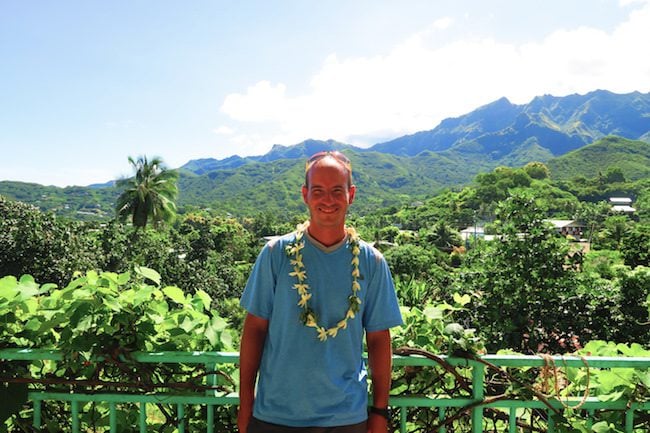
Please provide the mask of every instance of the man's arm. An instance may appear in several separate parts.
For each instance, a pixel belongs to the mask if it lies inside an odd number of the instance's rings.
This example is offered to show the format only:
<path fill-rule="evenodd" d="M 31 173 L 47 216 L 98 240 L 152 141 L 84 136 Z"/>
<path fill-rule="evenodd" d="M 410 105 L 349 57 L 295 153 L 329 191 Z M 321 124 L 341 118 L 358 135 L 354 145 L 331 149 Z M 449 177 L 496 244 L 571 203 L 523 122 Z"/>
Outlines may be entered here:
<path fill-rule="evenodd" d="M 369 366 L 371 374 L 372 386 L 372 394 L 373 406 L 380 408 L 386 408 L 388 404 L 389 393 L 391 385 L 392 361 L 392 352 L 390 330 L 381 330 L 383 331 L 368 332 L 366 338 L 368 350 Z M 388 424 L 386 420 L 383 416 L 375 414 L 371 414 L 368 421 L 368 431 L 374 433 L 386 433 L 388 430 Z"/>
<path fill-rule="evenodd" d="M 240 349 L 240 388 L 239 393 L 240 403 L 238 415 L 238 426 L 240 433 L 246 433 L 249 422 L 252 416 L 255 385 L 263 349 L 268 329 L 268 320 L 259 317 L 248 313 L 245 319 L 244 323 Z"/>

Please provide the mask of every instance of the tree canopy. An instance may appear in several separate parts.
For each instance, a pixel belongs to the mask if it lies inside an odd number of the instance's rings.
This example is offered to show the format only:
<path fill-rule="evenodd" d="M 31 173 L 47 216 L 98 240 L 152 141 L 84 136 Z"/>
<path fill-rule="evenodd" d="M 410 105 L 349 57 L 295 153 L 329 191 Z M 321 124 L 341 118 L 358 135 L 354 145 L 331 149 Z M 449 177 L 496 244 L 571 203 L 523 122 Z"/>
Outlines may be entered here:
<path fill-rule="evenodd" d="M 178 193 L 178 188 L 177 184 L 179 175 L 177 171 L 167 169 L 160 158 L 156 157 L 149 161 L 146 156 L 142 156 L 135 160 L 131 157 L 127 158 L 135 171 L 134 177 L 118 181 L 118 188 L 125 188 L 117 199 L 116 208 L 117 217 L 123 222 L 130 218 L 134 226 L 140 228 L 145 228 L 151 219 L 155 224 L 174 221 L 177 212 L 176 201 Z"/>

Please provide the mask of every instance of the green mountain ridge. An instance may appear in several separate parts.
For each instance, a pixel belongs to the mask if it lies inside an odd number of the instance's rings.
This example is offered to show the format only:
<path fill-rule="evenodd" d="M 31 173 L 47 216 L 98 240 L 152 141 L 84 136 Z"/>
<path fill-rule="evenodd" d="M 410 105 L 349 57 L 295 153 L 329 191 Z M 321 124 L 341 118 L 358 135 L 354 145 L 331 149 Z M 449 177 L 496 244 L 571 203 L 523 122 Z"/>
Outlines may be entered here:
<path fill-rule="evenodd" d="M 249 162 L 236 168 L 217 170 L 204 175 L 181 172 L 179 183 L 179 209 L 206 208 L 239 216 L 255 215 L 263 211 L 288 216 L 305 210 L 299 193 L 304 177 L 304 161 L 300 159 L 280 159 L 270 162 Z M 346 150 L 354 169 L 354 179 L 359 189 L 353 210 L 360 213 L 381 207 L 396 206 L 433 196 L 447 188 L 470 183 L 478 173 L 491 171 L 497 166 L 488 160 L 478 163 L 471 158 L 465 159 L 453 153 L 425 151 L 412 158 L 375 152 Z M 592 144 L 547 161 L 553 179 L 569 179 L 577 176 L 594 177 L 612 167 L 620 168 L 628 180 L 650 179 L 650 145 L 644 142 L 614 137 L 607 137 Z M 109 219 L 113 214 L 113 204 L 119 193 L 116 187 L 98 188 L 78 187 L 58 188 L 25 183 L 4 181 L 0 183 L 0 195 L 35 205 L 42 209 L 53 211 L 58 215 L 85 220 Z M 537 144 L 531 142 L 528 151 L 539 151 Z"/>
<path fill-rule="evenodd" d="M 530 103 L 521 105 L 512 104 L 506 97 L 481 107 L 468 114 L 455 118 L 445 119 L 433 130 L 420 132 L 375 145 L 372 150 L 408 156 L 413 156 L 424 150 L 441 151 L 459 149 L 458 145 L 470 141 L 481 147 L 487 157 L 498 160 L 502 158 L 512 159 L 510 153 L 518 151 L 519 145 L 534 137 L 540 146 L 546 149 L 555 157 L 609 135 L 616 135 L 631 139 L 646 139 L 650 128 L 650 93 L 633 92 L 626 94 L 617 94 L 604 90 L 597 90 L 583 95 L 576 94 L 562 97 L 547 95 L 535 97 Z"/>
<path fill-rule="evenodd" d="M 458 118 L 445 119 L 435 129 L 403 137 L 365 149 L 332 140 L 308 140 L 292 146 L 275 145 L 266 155 L 247 157 L 234 156 L 220 160 L 209 158 L 192 160 L 178 169 L 180 173 L 178 202 L 180 209 L 207 208 L 236 215 L 253 215 L 262 210 L 283 214 L 305 211 L 298 192 L 304 178 L 304 159 L 317 151 L 336 150 L 345 152 L 353 162 L 355 181 L 360 188 L 354 208 L 361 212 L 383 206 L 399 205 L 432 196 L 445 188 L 469 184 L 480 172 L 488 172 L 499 166 L 520 167 L 531 161 L 546 162 L 555 179 L 569 179 L 576 176 L 592 177 L 614 166 L 620 168 L 629 181 L 648 177 L 648 156 L 650 132 L 650 95 L 637 92 L 622 95 L 600 90 L 586 94 L 561 97 L 541 96 L 524 105 L 514 105 L 504 97 Z M 119 193 L 114 184 L 60 188 L 4 180 L 0 185 L 0 194 L 53 211 L 59 215 L 81 219 L 107 219 L 112 216 L 114 203 Z M 623 137 L 608 137 L 609 133 L 620 133 Z"/>
<path fill-rule="evenodd" d="M 617 167 L 621 169 L 627 179 L 632 181 L 650 178 L 650 145 L 642 141 L 637 141 L 611 136 L 602 139 L 594 143 L 556 158 L 550 160 L 546 163 L 550 170 L 553 179 L 567 179 L 579 176 L 590 178 L 595 177 L 600 173 L 604 173 L 609 167 Z"/>

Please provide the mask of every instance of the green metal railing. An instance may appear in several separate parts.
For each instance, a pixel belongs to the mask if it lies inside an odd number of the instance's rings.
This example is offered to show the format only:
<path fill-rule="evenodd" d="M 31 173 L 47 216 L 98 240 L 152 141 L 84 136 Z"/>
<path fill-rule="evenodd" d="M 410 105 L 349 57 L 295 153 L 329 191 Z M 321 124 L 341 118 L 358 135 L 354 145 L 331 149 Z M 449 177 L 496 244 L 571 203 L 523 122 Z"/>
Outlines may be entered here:
<path fill-rule="evenodd" d="M 447 365 L 471 368 L 471 395 L 461 398 L 450 396 L 411 396 L 407 395 L 391 396 L 390 406 L 399 413 L 401 433 L 408 431 L 408 409 L 437 409 L 439 419 L 443 421 L 449 409 L 467 408 L 470 413 L 471 431 L 477 433 L 484 431 L 484 409 L 497 408 L 507 414 L 507 432 L 512 433 L 518 431 L 517 420 L 523 410 L 546 411 L 547 432 L 556 431 L 553 419 L 553 409 L 563 411 L 565 406 L 578 407 L 585 413 L 587 428 L 591 428 L 595 412 L 602 410 L 621 411 L 624 432 L 634 433 L 634 421 L 636 412 L 650 412 L 650 402 L 629 402 L 625 400 L 603 401 L 592 395 L 587 398 L 572 397 L 561 401 L 550 397 L 546 402 L 536 399 L 500 399 L 493 401 L 486 394 L 486 363 L 502 368 L 547 367 L 549 360 L 539 356 L 512 356 L 486 355 L 477 360 L 439 356 Z M 139 432 L 147 432 L 147 405 L 163 403 L 176 406 L 178 433 L 186 432 L 185 408 L 189 405 L 206 406 L 206 432 L 214 432 L 214 410 L 215 406 L 238 405 L 237 393 L 211 391 L 181 395 L 171 392 L 145 393 L 147 394 L 52 392 L 35 389 L 29 392 L 29 401 L 33 403 L 33 424 L 38 430 L 42 423 L 41 405 L 45 401 L 69 402 L 71 414 L 71 429 L 73 433 L 84 431 L 80 421 L 80 405 L 89 402 L 100 402 L 109 405 L 110 433 L 117 432 L 117 422 L 118 404 L 127 403 L 139 404 Z M 208 352 L 164 352 L 160 353 L 133 353 L 132 360 L 143 363 L 204 365 L 207 372 L 214 372 L 222 365 L 236 365 L 239 361 L 238 353 Z M 618 357 L 562 357 L 556 356 L 551 359 L 563 368 L 615 369 L 650 369 L 650 358 Z M 0 361 L 5 362 L 28 361 L 62 361 L 62 355 L 56 351 L 32 349 L 0 349 Z M 422 356 L 394 356 L 394 369 L 409 367 L 435 367 L 440 363 Z M 211 387 L 217 384 L 217 373 L 211 373 L 206 376 L 206 384 Z M 446 427 L 440 427 L 439 432 L 444 433 Z"/>

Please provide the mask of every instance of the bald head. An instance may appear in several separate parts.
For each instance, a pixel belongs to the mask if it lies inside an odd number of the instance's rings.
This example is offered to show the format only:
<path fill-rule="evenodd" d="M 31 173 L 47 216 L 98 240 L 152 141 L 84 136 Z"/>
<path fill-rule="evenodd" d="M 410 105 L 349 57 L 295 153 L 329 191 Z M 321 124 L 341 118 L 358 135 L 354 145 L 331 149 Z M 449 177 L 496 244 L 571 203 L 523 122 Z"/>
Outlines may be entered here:
<path fill-rule="evenodd" d="M 348 159 L 341 154 L 340 158 L 335 155 L 339 155 L 338 151 L 336 154 L 330 153 L 326 153 L 321 157 L 316 158 L 312 157 L 306 166 L 304 186 L 309 187 L 310 183 L 310 179 L 314 170 L 317 170 L 321 168 L 337 168 L 343 171 L 347 179 L 347 187 L 352 186 L 352 172 L 351 165 Z"/>

